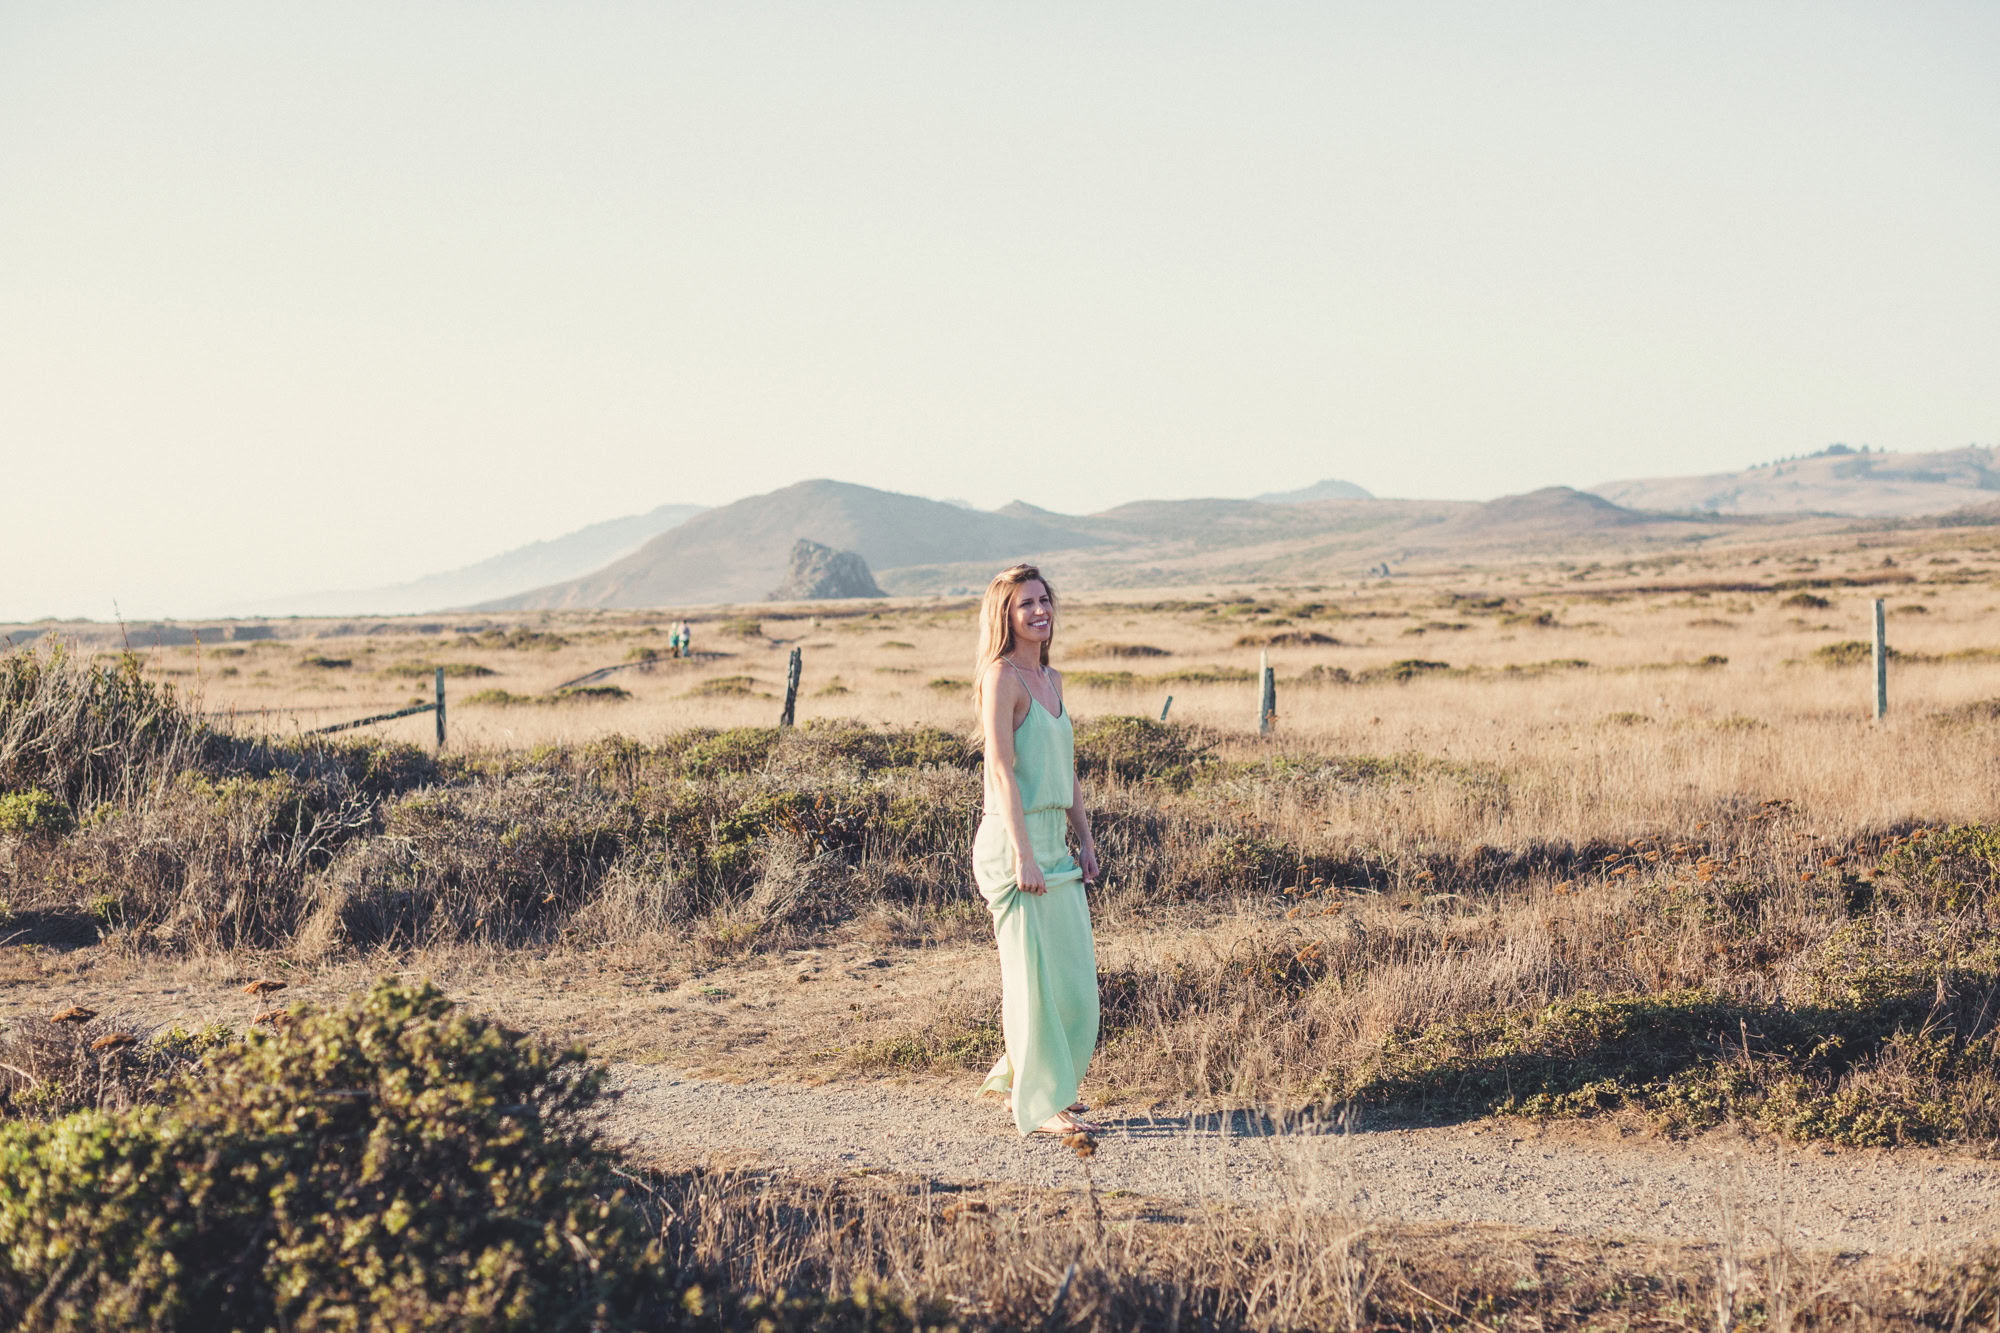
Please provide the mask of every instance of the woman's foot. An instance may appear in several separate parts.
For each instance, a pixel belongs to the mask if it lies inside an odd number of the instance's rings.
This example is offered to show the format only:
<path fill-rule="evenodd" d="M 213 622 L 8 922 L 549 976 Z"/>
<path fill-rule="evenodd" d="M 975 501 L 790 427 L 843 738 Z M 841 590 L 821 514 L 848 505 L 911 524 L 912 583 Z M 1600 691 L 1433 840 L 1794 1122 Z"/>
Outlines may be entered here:
<path fill-rule="evenodd" d="M 1064 1110 L 1051 1117 L 1033 1132 L 1064 1137 L 1076 1133 L 1094 1134 L 1102 1132 L 1103 1126 L 1082 1119 L 1069 1111 Z"/>
<path fill-rule="evenodd" d="M 1102 1132 L 1103 1126 L 1081 1119 L 1080 1114 L 1089 1108 L 1079 1101 L 1052 1117 L 1033 1132 L 1062 1135 L 1079 1132 L 1090 1133 Z M 1003 1103 L 1006 1110 L 1011 1115 L 1014 1109 L 1011 1095 L 1003 1095 Z"/>

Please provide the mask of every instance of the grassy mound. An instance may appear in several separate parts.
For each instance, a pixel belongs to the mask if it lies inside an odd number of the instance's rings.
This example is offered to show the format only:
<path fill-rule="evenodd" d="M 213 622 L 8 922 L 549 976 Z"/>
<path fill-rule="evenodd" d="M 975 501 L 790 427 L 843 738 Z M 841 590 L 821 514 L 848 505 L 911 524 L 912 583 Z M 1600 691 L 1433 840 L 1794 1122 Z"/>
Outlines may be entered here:
<path fill-rule="evenodd" d="M 287 1028 L 214 1051 L 167 1105 L 0 1127 L 0 1308 L 21 1328 L 592 1328 L 637 1305 L 653 1260 L 638 1214 L 625 1207 L 607 1156 L 584 1123 L 601 1085 L 577 1051 L 553 1052 L 493 1023 L 456 1012 L 434 989 L 383 983 L 337 1012 L 297 1012 Z"/>

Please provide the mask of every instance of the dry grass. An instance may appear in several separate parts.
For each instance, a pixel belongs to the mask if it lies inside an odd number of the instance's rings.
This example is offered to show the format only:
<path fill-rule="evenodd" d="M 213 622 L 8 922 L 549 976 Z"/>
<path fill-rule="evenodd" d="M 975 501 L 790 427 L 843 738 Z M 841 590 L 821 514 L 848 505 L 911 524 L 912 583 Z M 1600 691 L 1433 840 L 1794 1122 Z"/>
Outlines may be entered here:
<path fill-rule="evenodd" d="M 1774 1243 L 1728 1198 L 1716 1204 L 1739 1222 L 1717 1246 L 1652 1245 L 1531 1233 L 1496 1227 L 1394 1227 L 1368 1224 L 1318 1206 L 1314 1179 L 1300 1179 L 1296 1197 L 1270 1210 L 1164 1207 L 1150 1200 L 1100 1197 L 1079 1165 L 1076 1189 L 1062 1192 L 969 1188 L 879 1176 L 834 1180 L 697 1168 L 639 1178 L 681 1282 L 735 1291 L 870 1292 L 885 1304 L 974 1328 L 1277 1330 L 1398 1328 L 1689 1329 L 1839 1327 L 1861 1329 L 1992 1327 L 2000 1263 L 1990 1254 L 1858 1261 L 1802 1256 Z"/>
<path fill-rule="evenodd" d="M 1979 534 L 1917 534 L 1864 547 L 1740 551 L 1594 569 L 1528 564 L 1374 583 L 1072 599 L 1059 651 L 1110 875 L 1096 902 L 1108 1020 L 1096 1096 L 1207 1102 L 1352 1103 L 1375 1115 L 1640 1115 L 1668 1134 L 1729 1120 L 1836 1143 L 1940 1142 L 1986 1151 L 2000 1138 L 2000 936 L 1994 607 L 2000 551 Z M 0 863 L 9 941 L 88 956 L 192 959 L 220 974 L 475 957 L 527 987 L 569 958 L 621 958 L 678 986 L 711 970 L 859 942 L 896 957 L 977 944 L 987 927 L 964 864 L 979 793 L 965 698 L 929 683 L 967 676 L 968 605 L 899 603 L 696 616 L 697 661 L 650 659 L 674 613 L 554 615 L 493 632 L 160 650 L 86 688 L 26 674 L 0 732 Z M 923 1192 L 846 1202 L 840 1188 L 685 1176 L 688 1268 L 756 1286 L 882 1279 L 911 1295 L 952 1295 L 967 1322 L 1040 1319 L 1071 1262 L 1067 1317 L 1084 1328 L 1144 1319 L 1216 1327 L 1669 1323 L 1832 1318 L 1835 1290 L 1855 1290 L 1863 1326 L 1951 1316 L 1936 1272 L 1824 1287 L 1724 1274 L 1709 1255 L 1554 1256 L 1503 1284 L 1476 1245 L 1359 1230 L 1324 1213 L 1106 1223 L 1068 1198 L 952 1220 Z M 450 750 L 428 754 L 428 716 L 391 724 L 367 741 L 307 742 L 295 727 L 402 705 L 434 662 L 513 696 L 549 701 L 566 682 L 630 661 L 601 680 L 631 695 L 492 707 L 454 701 Z M 972 1068 L 991 1058 L 995 1018 L 988 998 L 911 1008 L 896 1032 L 851 1038 L 846 1068 Z M 1894 612 L 1891 719 L 1867 721 L 1868 670 L 1818 662 L 1816 649 L 1864 634 L 1869 598 L 1886 590 Z M 1237 680 L 1263 650 L 1280 675 L 1277 734 L 1253 734 L 1254 686 Z M 773 730 L 786 653 L 801 644 L 807 661 L 799 730 Z M 155 688 L 164 676 L 210 720 L 204 735 Z M 89 1062 L 63 1066 L 81 1098 Z M 1975 1300 L 1960 1326 L 1994 1317 Z"/>

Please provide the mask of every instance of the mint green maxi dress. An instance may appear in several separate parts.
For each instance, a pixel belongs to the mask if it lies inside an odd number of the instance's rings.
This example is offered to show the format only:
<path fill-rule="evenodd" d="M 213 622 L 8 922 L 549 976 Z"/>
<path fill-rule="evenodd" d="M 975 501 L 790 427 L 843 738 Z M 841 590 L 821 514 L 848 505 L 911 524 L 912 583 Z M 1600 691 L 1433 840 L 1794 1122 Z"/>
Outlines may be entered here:
<path fill-rule="evenodd" d="M 1098 1039 L 1099 1005 L 1094 944 L 1081 872 L 1067 846 L 1068 812 L 1074 799 L 1074 739 L 1067 709 L 1054 716 L 1031 695 L 1027 714 L 1014 732 L 1015 770 L 1032 848 L 1048 887 L 1041 896 L 1021 892 L 1005 812 L 1005 794 L 987 773 L 983 818 L 973 843 L 974 877 L 993 918 L 1003 979 L 1002 1021 L 1005 1049 L 980 1091 L 1010 1093 L 1018 1132 L 1027 1135 L 1073 1103 Z"/>

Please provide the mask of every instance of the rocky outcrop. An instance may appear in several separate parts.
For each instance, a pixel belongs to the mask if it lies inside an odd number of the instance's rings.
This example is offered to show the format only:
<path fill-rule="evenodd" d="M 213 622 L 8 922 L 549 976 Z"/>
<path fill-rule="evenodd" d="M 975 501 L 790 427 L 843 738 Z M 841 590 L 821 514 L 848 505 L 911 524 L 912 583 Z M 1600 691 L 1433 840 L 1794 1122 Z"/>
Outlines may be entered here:
<path fill-rule="evenodd" d="M 768 601 L 786 601 L 881 597 L 885 595 L 876 583 L 866 562 L 857 552 L 838 550 L 818 542 L 801 538 L 793 545 L 786 580 L 768 595 Z"/>

